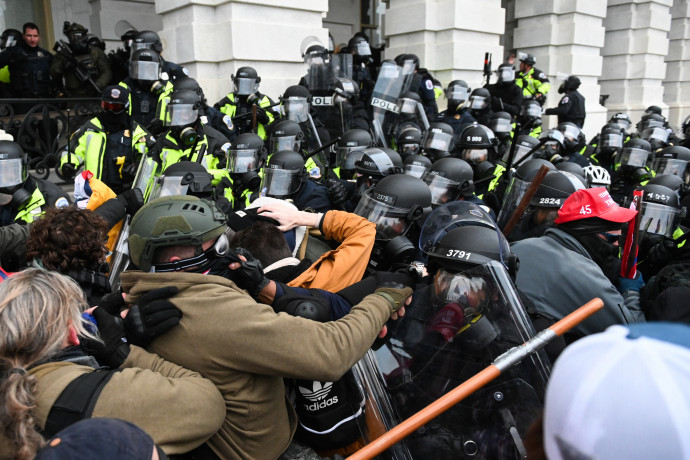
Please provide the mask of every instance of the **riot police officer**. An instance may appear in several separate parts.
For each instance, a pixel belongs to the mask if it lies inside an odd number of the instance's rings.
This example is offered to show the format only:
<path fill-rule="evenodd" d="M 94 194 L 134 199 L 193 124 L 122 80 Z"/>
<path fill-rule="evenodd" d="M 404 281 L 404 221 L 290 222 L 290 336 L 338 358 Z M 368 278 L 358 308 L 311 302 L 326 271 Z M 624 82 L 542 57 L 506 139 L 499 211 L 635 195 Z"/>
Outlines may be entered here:
<path fill-rule="evenodd" d="M 214 107 L 208 106 L 203 90 L 200 86 L 196 79 L 189 77 L 180 77 L 173 82 L 173 90 L 191 90 L 195 92 L 199 95 L 201 101 L 200 116 L 202 123 L 206 126 L 210 126 L 222 134 L 228 141 L 232 141 L 237 135 L 234 125 L 229 115 L 224 114 Z"/>
<path fill-rule="evenodd" d="M 581 129 L 584 123 L 586 115 L 585 106 L 585 97 L 577 91 L 581 83 L 580 79 L 576 76 L 570 75 L 562 85 L 558 89 L 559 94 L 564 94 L 559 103 L 558 107 L 546 109 L 544 113 L 547 115 L 558 115 L 558 123 L 568 122 L 572 122 Z"/>
<path fill-rule="evenodd" d="M 234 89 L 213 106 L 232 118 L 237 134 L 249 132 L 254 130 L 262 139 L 267 140 L 267 125 L 273 122 L 277 114 L 270 108 L 275 104 L 269 97 L 259 92 L 259 84 L 261 79 L 253 67 L 240 67 L 231 77 Z M 256 113 L 256 126 L 254 126 L 254 109 Z"/>
<path fill-rule="evenodd" d="M 13 96 L 24 98 L 45 98 L 54 96 L 54 86 L 50 74 L 50 68 L 53 56 L 50 52 L 38 46 L 40 38 L 38 26 L 33 23 L 26 23 L 23 27 L 23 40 L 14 46 L 8 47 L 0 53 L 0 69 L 9 65 L 9 72 L 12 77 L 10 85 Z"/>
<path fill-rule="evenodd" d="M 470 89 L 468 84 L 463 80 L 455 80 L 450 82 L 444 93 L 448 101 L 446 110 L 439 113 L 438 120 L 451 126 L 455 134 L 459 134 L 465 126 L 476 121 L 468 109 L 465 104 L 469 96 Z"/>
<path fill-rule="evenodd" d="M 161 131 L 165 106 L 165 100 L 172 91 L 173 87 L 171 83 L 162 77 L 160 68 L 161 62 L 159 54 L 155 50 L 145 49 L 140 49 L 133 52 L 129 67 L 129 76 L 118 84 L 129 90 L 130 100 L 128 111 L 134 120 L 157 135 Z"/>
<path fill-rule="evenodd" d="M 105 88 L 101 96 L 101 106 L 104 111 L 87 122 L 73 134 L 71 142 L 71 152 L 64 152 L 60 160 L 61 174 L 68 180 L 72 179 L 81 166 L 107 185 L 118 195 L 131 187 L 140 159 L 154 146 L 155 140 L 152 135 L 128 114 L 129 91 L 118 85 L 113 85 Z"/>
<path fill-rule="evenodd" d="M 236 137 L 231 143 L 227 153 L 227 169 L 229 173 L 231 184 L 225 191 L 225 196 L 232 205 L 234 210 L 244 209 L 255 198 L 254 194 L 259 191 L 263 166 L 267 158 L 267 152 L 262 139 L 255 133 L 245 133 Z"/>
<path fill-rule="evenodd" d="M 41 216 L 47 207 L 64 207 L 71 204 L 67 194 L 52 182 L 36 178 L 29 174 L 28 170 L 29 166 L 28 155 L 23 152 L 21 147 L 15 142 L 7 140 L 0 140 L 0 226 L 8 225 L 14 222 L 23 223 L 30 223 Z"/>
<path fill-rule="evenodd" d="M 90 45 L 86 28 L 79 24 L 66 21 L 63 27 L 63 34 L 69 38 L 69 44 L 59 41 L 55 45 L 56 54 L 51 65 L 50 72 L 52 77 L 64 90 L 64 94 L 69 97 L 99 96 L 102 89 L 112 81 L 111 67 L 103 50 L 98 47 Z"/>
<path fill-rule="evenodd" d="M 535 99 L 542 107 L 546 99 L 546 95 L 550 89 L 550 83 L 548 78 L 544 72 L 534 67 L 537 59 L 531 54 L 526 54 L 520 58 L 520 71 L 516 79 L 516 84 L 523 89 L 523 97 L 526 99 Z"/>
<path fill-rule="evenodd" d="M 494 112 L 506 112 L 515 118 L 519 113 L 522 105 L 523 97 L 523 91 L 515 82 L 515 70 L 512 65 L 504 63 L 500 65 L 496 72 L 498 76 L 497 83 L 484 85 L 488 89 L 491 95 L 491 107 Z"/>
<path fill-rule="evenodd" d="M 472 116 L 474 117 L 478 124 L 488 126 L 493 115 L 491 93 L 485 88 L 476 88 L 471 92 L 468 102 L 468 107 Z"/>
<path fill-rule="evenodd" d="M 189 77 L 189 70 L 178 64 L 165 60 L 161 54 L 163 50 L 162 44 L 160 38 L 156 32 L 149 30 L 145 30 L 137 32 L 131 44 L 132 53 L 133 53 L 141 49 L 149 49 L 154 51 L 160 55 L 161 72 L 165 74 L 170 81 L 173 82 L 179 78 Z"/>
<path fill-rule="evenodd" d="M 5 49 L 17 45 L 22 39 L 22 34 L 19 30 L 13 29 L 5 29 L 0 36 L 0 51 L 4 51 Z M 11 80 L 10 77 L 9 66 L 6 65 L 0 69 L 0 97 L 11 97 L 9 85 Z"/>
<path fill-rule="evenodd" d="M 442 158 L 433 163 L 427 172 L 422 176 L 422 180 L 428 185 L 432 194 L 432 206 L 436 207 L 455 200 L 474 200 L 473 171 L 470 165 L 466 161 L 456 158 L 448 157 Z M 482 204 L 481 200 L 477 199 L 478 204 Z"/>
<path fill-rule="evenodd" d="M 421 67 L 419 57 L 414 54 L 406 54 L 402 60 L 405 61 L 412 61 L 414 65 L 414 72 L 410 87 L 410 91 L 416 92 L 420 96 L 423 106 L 428 118 L 433 119 L 438 115 L 438 109 L 434 87 L 434 79 L 427 69 Z"/>

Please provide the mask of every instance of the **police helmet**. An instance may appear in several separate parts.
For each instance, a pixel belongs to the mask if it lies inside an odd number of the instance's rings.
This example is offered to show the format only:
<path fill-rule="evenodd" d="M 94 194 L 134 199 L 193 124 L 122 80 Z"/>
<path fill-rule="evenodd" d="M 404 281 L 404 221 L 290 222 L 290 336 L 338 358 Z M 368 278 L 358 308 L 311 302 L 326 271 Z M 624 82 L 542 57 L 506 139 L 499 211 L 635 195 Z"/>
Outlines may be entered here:
<path fill-rule="evenodd" d="M 468 107 L 472 110 L 481 110 L 489 108 L 491 103 L 491 96 L 489 91 L 485 88 L 475 88 L 470 95 L 468 103 Z"/>
<path fill-rule="evenodd" d="M 641 168 L 645 166 L 651 153 L 651 144 L 647 141 L 643 139 L 631 139 L 625 143 L 623 147 L 614 160 L 617 165 L 635 167 Z"/>
<path fill-rule="evenodd" d="M 486 126 L 474 123 L 464 128 L 458 136 L 456 143 L 460 151 L 460 158 L 470 163 L 477 164 L 484 161 L 491 161 L 494 147 L 497 141 L 493 132 Z"/>
<path fill-rule="evenodd" d="M 341 177 L 350 179 L 354 177 L 356 167 L 355 166 L 356 162 L 361 159 L 363 150 L 372 146 L 373 142 L 372 135 L 367 131 L 359 128 L 355 128 L 347 131 L 343 134 L 336 148 L 336 166 L 341 168 Z"/>
<path fill-rule="evenodd" d="M 533 99 L 523 100 L 523 103 L 521 107 L 520 116 L 526 118 L 533 119 L 542 118 L 542 108 L 540 104 L 535 100 Z"/>
<path fill-rule="evenodd" d="M 637 125 L 637 130 L 640 134 L 649 128 L 664 127 L 665 122 L 665 118 L 659 114 L 655 113 L 648 113 L 643 115 Z"/>
<path fill-rule="evenodd" d="M 200 96 L 196 92 L 189 90 L 175 90 L 170 95 L 170 99 L 166 107 L 166 112 L 163 122 L 164 126 L 188 126 L 194 123 L 198 120 L 199 110 L 202 106 Z"/>
<path fill-rule="evenodd" d="M 406 233 L 414 221 L 423 215 L 423 211 L 431 207 L 431 193 L 425 182 L 420 179 L 405 174 L 397 174 L 382 178 L 375 186 L 365 191 L 356 208 L 354 213 L 376 224 L 376 239 L 381 240 L 389 240 Z"/>
<path fill-rule="evenodd" d="M 454 133 L 452 127 L 446 123 L 438 122 L 433 122 L 429 124 L 429 129 L 425 132 L 421 146 L 423 151 L 431 156 L 436 158 L 440 156 L 444 156 L 454 148 Z"/>
<path fill-rule="evenodd" d="M 562 162 L 555 165 L 555 166 L 558 171 L 567 172 L 581 177 L 584 184 L 585 182 L 585 172 L 582 166 L 578 165 L 577 163 L 571 162 Z"/>
<path fill-rule="evenodd" d="M 512 164 L 516 164 L 522 161 L 528 154 L 531 159 L 534 154 L 533 149 L 540 143 L 537 139 L 532 136 L 526 135 L 521 135 L 516 138 L 515 143 L 515 151 Z M 503 160 L 506 164 L 508 162 L 508 158 L 510 154 L 510 149 L 505 154 Z"/>
<path fill-rule="evenodd" d="M 19 30 L 13 29 L 5 29 L 0 36 L 0 51 L 13 46 L 20 42 L 22 38 L 22 34 Z"/>
<path fill-rule="evenodd" d="M 234 92 L 238 95 L 249 95 L 258 91 L 258 87 L 261 80 L 254 68 L 247 66 L 237 68 L 237 74 L 232 74 L 231 77 L 234 87 Z"/>
<path fill-rule="evenodd" d="M 28 178 L 28 170 L 29 162 L 28 157 L 19 144 L 13 141 L 5 140 L 0 140 L 0 194 L 11 195 L 21 187 Z M 3 204 L 7 204 L 10 200 L 6 197 L 2 197 Z"/>
<path fill-rule="evenodd" d="M 500 112 L 495 112 L 491 118 L 489 127 L 496 135 L 500 137 L 509 135 L 512 130 L 512 118 L 510 114 L 501 110 Z"/>
<path fill-rule="evenodd" d="M 353 103 L 358 101 L 360 92 L 359 89 L 359 85 L 353 80 L 346 78 L 338 78 L 331 83 L 330 89 L 333 93 L 333 103 L 336 104 L 341 101 L 343 102 L 348 101 Z"/>
<path fill-rule="evenodd" d="M 645 114 L 655 114 L 662 115 L 662 109 L 658 106 L 655 105 L 651 105 L 645 110 Z"/>
<path fill-rule="evenodd" d="M 218 210 L 213 203 L 194 196 L 181 196 L 177 195 L 159 198 L 149 202 L 138 211 L 133 218 L 129 230 L 128 242 L 130 259 L 135 266 L 144 271 L 150 271 L 154 264 L 155 251 L 159 248 L 173 246 L 195 246 L 200 247 L 203 243 L 220 237 L 227 230 L 225 214 Z"/>
<path fill-rule="evenodd" d="M 230 144 L 228 151 L 228 161 L 227 168 L 230 173 L 239 174 L 259 170 L 263 161 L 267 154 L 263 139 L 255 133 L 243 133 L 235 138 Z"/>
<path fill-rule="evenodd" d="M 613 123 L 617 124 L 624 133 L 628 133 L 631 126 L 632 122 L 628 114 L 622 112 L 618 112 L 613 115 L 609 121 L 609 123 Z"/>
<path fill-rule="evenodd" d="M 168 166 L 157 180 L 152 196 L 156 198 L 175 195 L 192 195 L 201 198 L 211 198 L 213 191 L 212 183 L 213 177 L 200 163 L 189 161 L 179 161 Z"/>
<path fill-rule="evenodd" d="M 153 81 L 158 80 L 160 75 L 160 57 L 158 53 L 149 49 L 141 49 L 132 52 L 129 67 L 129 75 L 133 80 Z"/>
<path fill-rule="evenodd" d="M 309 114 L 309 104 L 311 100 L 311 96 L 308 89 L 300 85 L 294 85 L 287 88 L 281 98 L 284 113 L 288 119 L 298 122 L 304 122 L 308 120 Z"/>
<path fill-rule="evenodd" d="M 404 169 L 403 173 L 415 177 L 420 178 L 431 168 L 432 164 L 431 160 L 427 157 L 423 155 L 415 154 L 410 154 L 405 158 L 404 163 Z"/>
<path fill-rule="evenodd" d="M 560 208 L 568 197 L 576 191 L 585 188 L 584 184 L 573 175 L 569 175 L 563 172 L 557 171 L 549 171 L 537 189 L 530 203 L 531 206 L 542 208 Z"/>
<path fill-rule="evenodd" d="M 534 55 L 530 54 L 524 54 L 519 60 L 524 63 L 531 66 L 534 66 L 536 62 L 536 59 Z"/>
<path fill-rule="evenodd" d="M 63 32 L 68 38 L 71 47 L 74 52 L 79 53 L 85 52 L 89 45 L 88 34 L 88 29 L 77 23 L 72 23 L 65 21 L 63 28 Z"/>
<path fill-rule="evenodd" d="M 348 48 L 352 54 L 363 57 L 367 57 L 371 56 L 371 50 L 368 41 L 364 37 L 355 35 L 348 42 Z"/>
<path fill-rule="evenodd" d="M 515 272 L 517 263 L 516 258 L 512 253 L 508 242 L 500 231 L 480 225 L 466 225 L 452 229 L 436 242 L 428 251 L 430 261 L 446 269 L 456 272 L 460 272 L 472 269 L 478 265 L 484 265 L 492 261 L 501 262 L 511 274 Z"/>
<path fill-rule="evenodd" d="M 409 115 L 417 113 L 418 108 L 422 101 L 418 93 L 411 91 L 407 91 L 401 95 L 397 103 L 398 113 L 405 115 Z"/>
<path fill-rule="evenodd" d="M 432 205 L 441 205 L 451 201 L 457 200 L 460 196 L 465 197 L 471 197 L 474 191 L 473 178 L 474 173 L 472 167 L 465 161 L 457 158 L 450 157 L 440 159 L 433 163 L 430 169 L 426 172 L 422 178 L 429 187 L 432 194 Z"/>
<path fill-rule="evenodd" d="M 268 160 L 268 163 L 264 171 L 264 176 L 261 183 L 261 195 L 282 199 L 291 197 L 297 193 L 306 179 L 307 174 L 303 157 L 298 153 L 291 150 L 282 150 L 271 155 Z"/>
<path fill-rule="evenodd" d="M 599 144 L 601 148 L 617 149 L 623 147 L 623 133 L 621 129 L 619 124 L 615 123 L 608 123 L 602 127 L 599 138 Z"/>
<path fill-rule="evenodd" d="M 526 181 L 531 182 L 541 168 L 543 166 L 547 166 L 548 169 L 552 171 L 556 171 L 556 167 L 551 163 L 547 160 L 534 158 L 526 161 L 520 165 L 517 169 L 514 176 L 518 179 Z"/>
<path fill-rule="evenodd" d="M 178 78 L 174 81 L 173 86 L 173 91 L 182 90 L 188 90 L 196 92 L 203 100 L 204 96 L 204 93 L 197 80 L 191 77 L 181 77 L 183 78 Z"/>
<path fill-rule="evenodd" d="M 564 160 L 560 153 L 564 153 L 565 147 L 565 137 L 561 131 L 554 129 L 549 129 L 539 138 L 542 143 L 541 149 L 535 152 L 535 157 L 545 159 L 554 164 Z"/>
<path fill-rule="evenodd" d="M 663 149 L 655 154 L 652 164 L 652 169 L 658 174 L 671 174 L 682 178 L 685 183 L 690 185 L 690 149 L 680 146 L 671 146 Z"/>
<path fill-rule="evenodd" d="M 446 98 L 448 99 L 448 106 L 454 108 L 463 103 L 469 98 L 470 88 L 467 82 L 463 80 L 452 80 L 449 84 L 445 91 Z"/>
<path fill-rule="evenodd" d="M 160 38 L 156 32 L 149 30 L 145 30 L 137 33 L 133 41 L 131 46 L 132 52 L 142 49 L 150 49 L 158 53 L 162 53 L 162 44 Z"/>
<path fill-rule="evenodd" d="M 269 140 L 269 153 L 275 153 L 282 150 L 292 150 L 296 152 L 300 151 L 304 135 L 298 123 L 292 120 L 281 120 L 273 125 Z"/>
<path fill-rule="evenodd" d="M 669 188 L 675 191 L 678 195 L 682 197 L 686 192 L 686 185 L 681 177 L 669 174 L 658 174 L 652 178 L 648 181 L 647 185 L 661 185 Z"/>
<path fill-rule="evenodd" d="M 557 125 L 557 130 L 563 133 L 563 144 L 565 148 L 568 152 L 571 152 L 578 147 L 582 131 L 578 126 L 571 122 L 562 122 Z"/>
<path fill-rule="evenodd" d="M 496 71 L 498 79 L 498 83 L 509 83 L 515 81 L 515 69 L 512 64 L 504 63 L 500 65 Z"/>
<path fill-rule="evenodd" d="M 362 158 L 354 164 L 356 172 L 364 176 L 377 177 L 382 177 L 402 173 L 403 169 L 403 164 L 402 159 L 398 153 L 389 148 L 381 148 L 372 147 L 363 150 Z"/>
<path fill-rule="evenodd" d="M 414 122 L 405 122 L 397 125 L 395 132 L 395 139 L 396 147 L 401 156 L 405 157 L 408 155 L 420 153 L 419 152 L 422 140 L 422 131 Z"/>
<path fill-rule="evenodd" d="M 642 203 L 640 207 L 640 229 L 647 234 L 664 235 L 670 238 L 676 229 L 679 219 L 683 213 L 681 207 L 678 194 L 671 188 L 662 185 L 649 183 L 642 187 L 643 193 Z"/>

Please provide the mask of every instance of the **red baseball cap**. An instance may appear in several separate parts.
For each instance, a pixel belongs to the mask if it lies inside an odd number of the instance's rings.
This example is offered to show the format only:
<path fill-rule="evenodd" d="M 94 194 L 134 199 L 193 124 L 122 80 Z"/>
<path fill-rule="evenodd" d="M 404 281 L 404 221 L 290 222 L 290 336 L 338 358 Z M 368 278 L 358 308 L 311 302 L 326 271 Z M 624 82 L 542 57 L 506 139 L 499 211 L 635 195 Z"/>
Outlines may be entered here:
<path fill-rule="evenodd" d="M 578 190 L 568 197 L 558 212 L 558 218 L 554 219 L 556 224 L 561 224 L 577 220 L 596 217 L 612 222 L 621 223 L 630 222 L 636 215 L 637 211 L 619 206 L 612 198 L 605 187 L 596 187 L 594 188 Z"/>

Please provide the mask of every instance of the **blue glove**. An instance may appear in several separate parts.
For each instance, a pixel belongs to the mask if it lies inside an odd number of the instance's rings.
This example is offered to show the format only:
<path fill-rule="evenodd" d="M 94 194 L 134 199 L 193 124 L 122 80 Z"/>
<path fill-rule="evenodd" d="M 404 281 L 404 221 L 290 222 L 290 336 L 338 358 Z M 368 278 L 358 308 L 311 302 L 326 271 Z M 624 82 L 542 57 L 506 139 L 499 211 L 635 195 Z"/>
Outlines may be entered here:
<path fill-rule="evenodd" d="M 621 293 L 626 291 L 631 290 L 639 292 L 644 285 L 645 284 L 642 275 L 638 270 L 636 277 L 633 279 L 626 278 L 621 276 L 618 280 L 618 288 Z"/>

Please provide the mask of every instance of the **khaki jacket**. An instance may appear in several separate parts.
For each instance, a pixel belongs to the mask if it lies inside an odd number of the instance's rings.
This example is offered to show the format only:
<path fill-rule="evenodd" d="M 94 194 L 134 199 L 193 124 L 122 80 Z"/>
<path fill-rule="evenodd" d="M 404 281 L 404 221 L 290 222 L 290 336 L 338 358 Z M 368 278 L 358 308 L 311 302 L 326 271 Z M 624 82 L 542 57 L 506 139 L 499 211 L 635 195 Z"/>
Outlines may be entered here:
<path fill-rule="evenodd" d="M 225 415 L 223 399 L 211 381 L 202 378 L 199 374 L 167 361 L 136 346 L 131 346 L 131 352 L 122 366 L 105 385 L 95 405 L 92 416 L 119 418 L 135 424 L 147 432 L 168 455 L 185 453 L 200 445 L 216 432 L 221 425 Z M 91 367 L 63 361 L 42 364 L 28 371 L 38 379 L 37 407 L 34 414 L 40 428 L 43 429 L 50 410 L 59 396 L 69 383 L 84 374 L 95 370 Z M 0 437 L 0 459 L 10 458 L 8 440 Z"/>
<path fill-rule="evenodd" d="M 296 428 L 297 419 L 293 407 L 286 398 L 283 378 L 328 381 L 336 381 L 361 358 L 371 345 L 390 314 L 390 305 L 382 296 L 369 295 L 347 315 L 338 321 L 321 323 L 276 312 L 269 305 L 259 304 L 231 281 L 218 276 L 179 272 L 173 273 L 147 273 L 132 271 L 123 273 L 121 277 L 123 290 L 134 297 L 152 289 L 172 285 L 179 287 L 179 293 L 170 300 L 183 312 L 180 324 L 152 342 L 150 350 L 183 366 L 197 371 L 214 382 L 224 397 L 227 411 L 224 423 L 219 432 L 208 442 L 212 449 L 223 459 L 275 459 L 288 447 Z"/>

